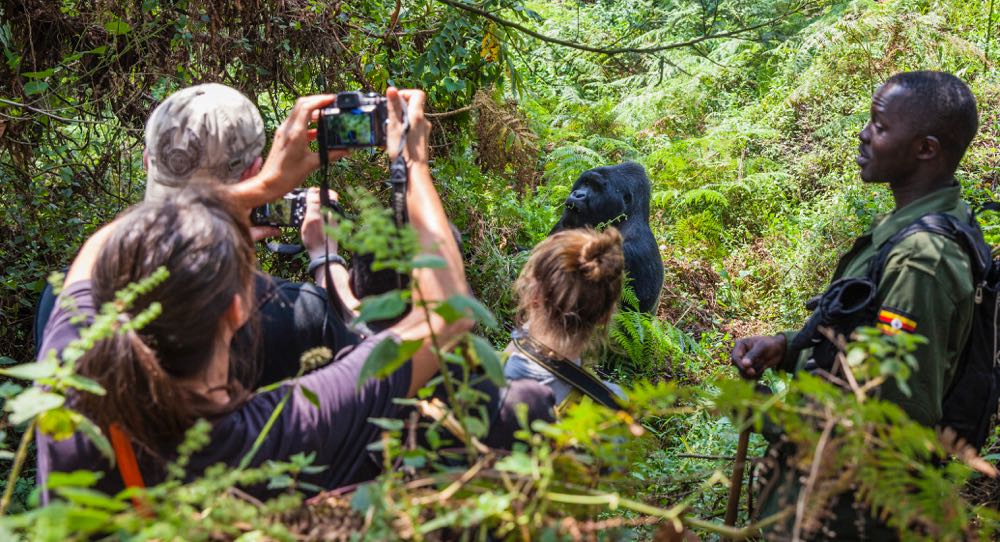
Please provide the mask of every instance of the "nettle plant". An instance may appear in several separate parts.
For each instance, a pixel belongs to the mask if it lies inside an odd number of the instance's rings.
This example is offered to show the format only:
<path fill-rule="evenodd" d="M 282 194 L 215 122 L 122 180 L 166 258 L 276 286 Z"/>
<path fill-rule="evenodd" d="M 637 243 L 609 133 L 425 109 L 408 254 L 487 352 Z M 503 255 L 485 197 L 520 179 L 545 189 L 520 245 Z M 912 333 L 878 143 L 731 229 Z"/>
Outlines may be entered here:
<path fill-rule="evenodd" d="M 489 430 L 483 394 L 474 388 L 482 378 L 502 383 L 501 358 L 488 341 L 471 333 L 448 350 L 431 338 L 443 370 L 416 398 L 397 401 L 415 407 L 409 419 L 373 419 L 385 432 L 371 448 L 382 452 L 385 470 L 376 480 L 362 485 L 346 498 L 322 494 L 306 501 L 305 496 L 323 489 L 298 483 L 298 475 L 316 468 L 311 453 L 247 469 L 254 447 L 236 468 L 214 465 L 193 481 L 186 469 L 192 455 L 208 444 L 210 424 L 201 421 L 190 429 L 162 485 L 107 496 L 92 489 L 101 474 L 88 471 L 52 475 L 47 488 L 59 498 L 48 506 L 0 519 L 0 537 L 13 540 L 122 539 L 197 540 L 291 540 L 307 536 L 299 520 L 303 514 L 335 531 L 339 521 L 343 538 L 433 540 L 492 536 L 500 539 L 563 538 L 567 532 L 598 534 L 609 529 L 658 529 L 675 532 L 685 527 L 738 540 L 756 535 L 762 526 L 789 521 L 802 536 L 816 530 L 835 493 L 851 488 L 893 526 L 917 538 L 952 539 L 995 533 L 1000 513 L 968 504 L 959 493 L 965 480 L 988 467 L 971 452 L 908 419 L 898 407 L 877 399 L 877 386 L 889 379 L 905 380 L 918 339 L 904 334 L 891 337 L 863 329 L 845 349 L 842 385 L 808 374 L 788 381 L 782 392 L 763 396 L 748 382 L 725 379 L 708 388 L 638 381 L 620 410 L 605 409 L 586 399 L 567 409 L 557 423 L 528 422 L 525 411 L 518 412 L 522 428 L 512 452 L 489 449 L 480 440 Z M 717 469 L 684 496 L 663 492 L 649 497 L 631 470 L 675 435 L 648 430 L 644 424 L 696 413 L 732 419 L 734 426 L 761 428 L 766 420 L 783 428 L 784 438 L 799 450 L 792 463 L 802 469 L 806 489 L 779 513 L 738 529 L 698 517 L 713 514 L 699 507 L 699 494 L 729 485 L 728 477 Z M 3 369 L 5 375 L 38 382 L 7 400 L 8 424 L 28 424 L 7 491 L 24 462 L 34 429 L 56 438 L 84 431 L 113 460 L 103 432 L 66 403 L 66 393 L 104 393 L 97 384 L 76 374 L 75 361 L 93 344 L 124 326 L 142 327 L 160 311 L 155 305 L 124 323 L 120 318 L 137 296 L 154 288 L 167 274 L 165 270 L 123 291 L 60 357 L 51 354 L 40 362 Z M 398 271 L 443 265 L 438 259 L 419 256 L 415 234 L 395 229 L 390 214 L 360 190 L 350 195 L 360 218 L 340 221 L 332 231 L 348 250 L 370 252 Z M 365 362 L 363 378 L 384 376 L 399 367 L 418 347 L 418 342 L 381 342 Z M 457 296 L 426 307 L 448 321 L 470 316 L 486 327 L 497 323 L 475 299 Z M 401 291 L 363 300 L 358 321 L 393 318 L 415 299 Z M 282 492 L 264 503 L 248 496 L 239 488 L 262 483 Z M 329 350 L 319 349 L 304 354 L 302 372 L 329 361 Z M 293 380 L 286 392 L 318 398 Z M 340 514 L 324 514 L 338 498 Z M 138 511 L 131 503 L 135 496 L 145 505 Z M 285 404 L 281 401 L 271 416 L 275 419 Z M 272 426 L 268 423 L 258 440 L 262 441 Z M 954 453 L 963 461 L 946 461 Z"/>

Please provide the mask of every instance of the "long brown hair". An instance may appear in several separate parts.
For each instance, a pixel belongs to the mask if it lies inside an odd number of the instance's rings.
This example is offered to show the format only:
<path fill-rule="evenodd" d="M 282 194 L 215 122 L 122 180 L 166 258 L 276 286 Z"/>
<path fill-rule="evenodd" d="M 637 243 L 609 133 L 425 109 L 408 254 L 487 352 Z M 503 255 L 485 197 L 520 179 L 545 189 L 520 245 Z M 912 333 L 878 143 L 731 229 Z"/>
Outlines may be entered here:
<path fill-rule="evenodd" d="M 164 265 L 170 276 L 152 290 L 138 298 L 128 313 L 136 314 L 158 301 L 163 311 L 140 331 L 120 330 L 96 344 L 80 361 L 80 372 L 100 383 L 107 392 L 103 397 L 82 392 L 75 400 L 76 407 L 103 428 L 118 422 L 141 446 L 157 455 L 170 452 L 197 418 L 214 416 L 238 405 L 247 395 L 238 379 L 252 356 L 232 356 L 230 364 L 230 405 L 222 408 L 184 386 L 177 380 L 197 376 L 206 370 L 219 343 L 223 317 L 236 295 L 241 295 L 245 307 L 252 307 L 255 257 L 247 219 L 230 209 L 224 200 L 210 191 L 189 189 L 165 201 L 140 203 L 124 215 L 100 252 L 91 277 L 95 306 L 114 300 L 117 291 L 148 276 Z"/>
<path fill-rule="evenodd" d="M 600 232 L 587 228 L 566 230 L 549 237 L 536 246 L 515 284 L 515 289 L 519 300 L 518 319 L 523 323 L 531 312 L 532 317 L 531 326 L 542 330 L 550 335 L 560 337 L 559 344 L 548 344 L 552 348 L 563 350 L 587 341 L 594 329 L 607 323 L 614 311 L 620 298 L 623 280 L 624 260 L 621 234 L 613 227 Z"/>

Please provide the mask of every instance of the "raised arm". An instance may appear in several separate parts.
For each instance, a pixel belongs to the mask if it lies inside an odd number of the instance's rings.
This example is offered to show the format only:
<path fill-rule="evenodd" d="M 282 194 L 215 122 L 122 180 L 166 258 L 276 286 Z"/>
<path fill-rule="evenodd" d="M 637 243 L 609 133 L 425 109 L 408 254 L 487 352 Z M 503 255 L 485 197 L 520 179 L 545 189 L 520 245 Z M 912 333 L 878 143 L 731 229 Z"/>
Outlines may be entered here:
<path fill-rule="evenodd" d="M 321 108 L 331 104 L 336 99 L 333 94 L 310 96 L 299 98 L 289 115 L 276 131 L 269 154 L 260 172 L 252 178 L 229 187 L 231 201 L 248 210 L 279 198 L 301 184 L 309 174 L 320 167 L 319 154 L 309 149 L 309 143 L 316 138 L 316 130 L 309 127 Z M 347 150 L 329 151 L 329 160 L 336 160 L 347 155 Z"/>
<path fill-rule="evenodd" d="M 389 122 L 387 144 L 390 160 L 397 155 L 402 108 L 406 108 L 410 126 L 404 155 L 409 165 L 407 208 L 411 224 L 418 234 L 422 253 L 441 257 L 447 265 L 441 268 L 422 268 L 414 271 L 413 277 L 420 289 L 414 291 L 414 310 L 391 329 L 405 339 L 426 338 L 429 333 L 427 326 L 428 313 L 418 305 L 420 301 L 432 302 L 444 300 L 453 295 L 470 295 L 470 290 L 466 280 L 461 255 L 438 194 L 431 179 L 429 163 L 429 136 L 431 125 L 424 115 L 425 94 L 418 90 L 398 90 L 390 87 L 387 91 Z M 412 360 L 412 379 L 408 395 L 413 396 L 438 370 L 439 364 L 428 338 Z M 438 339 L 439 346 L 446 347 L 473 327 L 471 319 L 463 319 L 449 325 L 436 313 L 430 312 L 431 328 Z"/>

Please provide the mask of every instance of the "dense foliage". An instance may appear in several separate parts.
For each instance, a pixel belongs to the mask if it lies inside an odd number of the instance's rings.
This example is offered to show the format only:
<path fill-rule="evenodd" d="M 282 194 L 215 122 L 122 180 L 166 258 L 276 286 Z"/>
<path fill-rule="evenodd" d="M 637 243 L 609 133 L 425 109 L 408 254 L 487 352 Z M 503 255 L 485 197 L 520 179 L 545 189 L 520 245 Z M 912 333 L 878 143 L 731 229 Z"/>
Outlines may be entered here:
<path fill-rule="evenodd" d="M 306 502 L 294 478 L 313 458 L 252 470 L 217 471 L 186 485 L 179 474 L 147 495 L 156 514 L 150 520 L 130 510 L 129 495 L 101 496 L 88 489 L 94 475 L 83 471 L 51 482 L 66 504 L 32 510 L 32 452 L 20 436 L 87 425 L 60 401 L 64 389 L 94 389 L 73 373 L 72 358 L 6 371 L 11 377 L 51 379 L 45 393 L 13 380 L 0 384 L 0 397 L 7 398 L 1 473 L 12 464 L 21 477 L 6 481 L 3 507 L 18 513 L 0 524 L 0 534 L 59 540 L 99 532 L 158 539 L 278 538 L 348 535 L 362 528 L 371 538 L 454 539 L 462 533 L 508 537 L 653 537 L 680 521 L 703 534 L 743 536 L 720 525 L 738 429 L 764 420 L 746 413 L 768 411 L 820 467 L 811 474 L 813 490 L 794 512 L 799 530 L 813 529 L 831 490 L 857 484 L 867 500 L 913 537 L 943 539 L 992 533 L 995 523 L 1000 491 L 968 465 L 984 467 L 968 457 L 934 470 L 929 463 L 961 449 L 911 422 L 894 407 L 813 379 L 769 382 L 779 393 L 767 399 L 736 379 L 727 362 L 732 337 L 796 327 L 804 317 L 803 301 L 822 287 L 845 244 L 893 201 L 884 187 L 861 184 L 853 158 L 872 92 L 889 74 L 908 69 L 946 69 L 967 80 L 980 102 L 981 129 L 958 173 L 968 201 L 991 200 L 998 181 L 1000 81 L 995 65 L 996 18 L 991 2 L 971 0 L 759 0 L 755 2 L 660 0 L 550 2 L 433 0 L 338 2 L 313 0 L 218 2 L 149 0 L 133 3 L 0 1 L 0 229 L 0 310 L 0 348 L 5 366 L 33 358 L 31 322 L 35 301 L 49 274 L 66 265 L 87 234 L 142 197 L 142 125 L 155 103 L 177 88 L 207 80 L 228 83 L 256 99 L 270 132 L 297 96 L 323 90 L 382 89 L 388 84 L 426 88 L 435 123 L 433 172 L 451 218 L 462 232 L 472 288 L 498 321 L 472 302 L 455 301 L 454 313 L 474 309 L 484 323 L 448 362 L 492 368 L 492 346 L 503 347 L 514 316 L 511 285 L 531 246 L 546 235 L 573 180 L 583 169 L 630 159 L 645 165 L 653 183 L 652 224 L 668 270 L 657 317 L 622 310 L 592 355 L 599 368 L 633 389 L 627 415 L 583 404 L 554 425 L 538 427 L 511 456 L 477 450 L 476 397 L 462 397 L 455 421 L 465 452 L 457 459 L 430 448 L 408 447 L 404 423 L 382 419 L 387 462 L 398 456 L 406 466 L 347 496 L 323 495 Z M 352 196 L 346 204 L 378 225 L 377 211 L 360 186 L 382 197 L 383 158 L 357 152 L 334 168 L 334 189 Z M 907 345 L 864 335 L 851 358 L 860 386 L 905 374 Z M 231 487 L 263 480 L 289 489 L 286 496 L 268 503 L 252 503 Z M 262 254 L 263 266 L 279 276 L 302 277 L 302 262 Z M 205 445 L 205 427 L 192 428 L 184 453 Z M 400 356 L 388 352 L 373 372 L 389 370 Z M 381 314 L 399 299 L 386 297 L 368 305 Z M 988 238 L 998 242 L 996 221 L 984 216 Z M 755 435 L 750 448 L 760 456 L 764 441 Z M 453 382 L 452 396 L 466 389 L 466 382 Z"/>

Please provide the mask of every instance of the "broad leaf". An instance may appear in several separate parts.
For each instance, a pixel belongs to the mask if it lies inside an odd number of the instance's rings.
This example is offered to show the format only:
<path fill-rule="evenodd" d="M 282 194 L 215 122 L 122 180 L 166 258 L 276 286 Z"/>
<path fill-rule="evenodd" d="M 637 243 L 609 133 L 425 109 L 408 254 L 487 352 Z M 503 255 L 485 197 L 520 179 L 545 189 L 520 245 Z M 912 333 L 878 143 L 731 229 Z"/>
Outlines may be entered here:
<path fill-rule="evenodd" d="M 46 361 L 36 362 L 18 365 L 11 367 L 0 369 L 0 375 L 26 380 L 36 380 L 53 376 L 58 368 L 58 363 L 54 360 L 44 360 Z"/>
<path fill-rule="evenodd" d="M 126 22 L 119 20 L 115 20 L 105 24 L 104 27 L 107 32 L 112 35 L 123 35 L 129 33 L 131 30 L 131 26 Z"/>
<path fill-rule="evenodd" d="M 361 303 L 359 314 L 355 319 L 355 323 L 360 322 L 368 322 L 395 318 L 404 312 L 407 306 L 402 291 L 395 290 L 384 294 L 376 296 L 366 297 Z"/>
<path fill-rule="evenodd" d="M 413 356 L 413 355 L 423 344 L 423 340 L 409 340 L 398 343 L 391 338 L 385 338 L 371 350 L 359 375 L 357 386 L 361 387 L 371 378 L 382 378 L 392 373 Z"/>
<path fill-rule="evenodd" d="M 500 359 L 492 345 L 485 339 L 476 335 L 470 335 L 470 339 L 475 357 L 480 366 L 482 366 L 487 376 L 495 383 L 499 386 L 505 385 L 505 379 Z"/>
<path fill-rule="evenodd" d="M 97 483 L 103 476 L 103 472 L 98 472 L 87 470 L 78 470 L 68 473 L 55 471 L 49 474 L 45 483 L 49 489 L 53 489 L 61 487 L 90 487 Z"/>
<path fill-rule="evenodd" d="M 89 488 L 69 487 L 56 488 L 57 493 L 64 498 L 73 503 L 91 508 L 95 508 L 113 511 L 122 511 L 129 507 L 123 502 L 110 497 L 98 491 Z"/>
<path fill-rule="evenodd" d="M 490 311 L 477 300 L 468 296 L 456 295 L 450 297 L 444 302 L 436 306 L 434 311 L 443 317 L 447 323 L 452 323 L 464 317 L 471 317 L 490 328 L 496 328 L 498 324 L 495 318 Z"/>
<path fill-rule="evenodd" d="M 63 396 L 49 392 L 44 391 L 36 387 L 31 387 L 19 395 L 9 400 L 6 404 L 6 409 L 11 412 L 10 421 L 12 424 L 17 425 L 35 417 L 44 412 L 60 407 L 64 404 L 65 400 Z"/>

